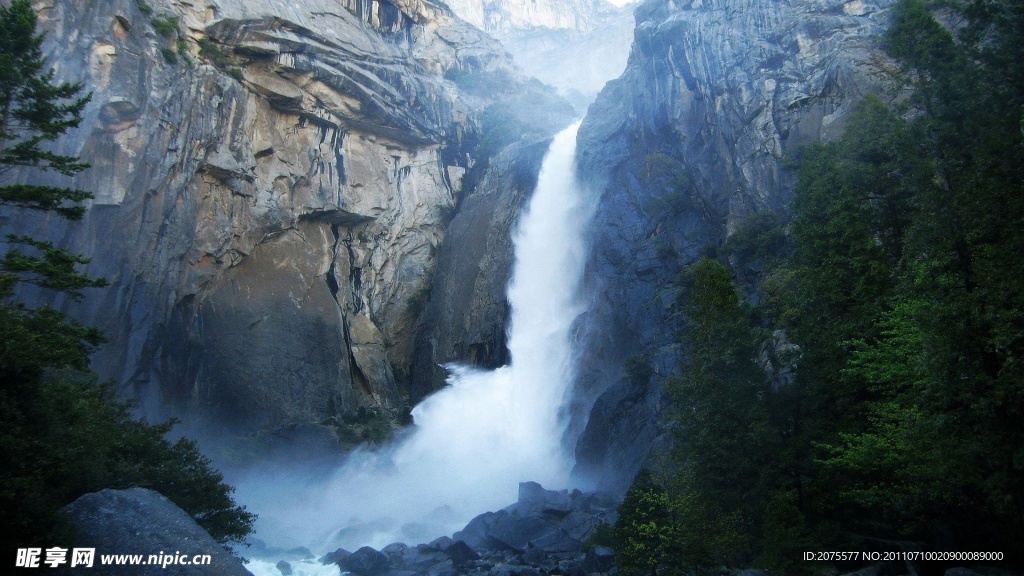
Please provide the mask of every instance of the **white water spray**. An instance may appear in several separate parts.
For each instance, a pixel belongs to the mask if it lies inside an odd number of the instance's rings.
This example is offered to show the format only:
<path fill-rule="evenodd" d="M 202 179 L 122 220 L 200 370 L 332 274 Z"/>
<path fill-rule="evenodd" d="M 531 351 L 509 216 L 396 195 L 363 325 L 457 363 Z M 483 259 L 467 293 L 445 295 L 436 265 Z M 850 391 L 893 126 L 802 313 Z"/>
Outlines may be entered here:
<path fill-rule="evenodd" d="M 564 487 L 573 461 L 561 450 L 566 421 L 561 417 L 575 374 L 572 334 L 574 321 L 586 308 L 578 293 L 587 252 L 584 233 L 593 211 L 574 181 L 576 123 L 556 136 L 543 162 L 536 189 L 520 219 L 514 238 L 515 261 L 508 293 L 511 309 L 509 332 L 510 364 L 489 372 L 452 365 L 447 387 L 427 398 L 412 411 L 416 426 L 410 434 L 386 452 L 356 454 L 324 487 L 314 490 L 293 489 L 286 499 L 273 487 L 276 505 L 256 509 L 264 518 L 256 527 L 261 538 L 302 534 L 308 539 L 289 543 L 354 549 L 367 544 L 379 548 L 394 541 L 423 542 L 459 530 L 475 515 L 514 503 L 519 481 L 534 480 L 549 488 Z"/>

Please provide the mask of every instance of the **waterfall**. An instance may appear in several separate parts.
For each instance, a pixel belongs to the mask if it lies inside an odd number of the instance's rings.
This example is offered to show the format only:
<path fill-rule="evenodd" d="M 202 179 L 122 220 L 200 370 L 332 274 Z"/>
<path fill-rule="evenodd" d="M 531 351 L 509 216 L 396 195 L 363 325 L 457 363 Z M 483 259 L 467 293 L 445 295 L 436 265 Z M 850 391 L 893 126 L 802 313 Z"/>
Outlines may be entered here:
<path fill-rule="evenodd" d="M 509 338 L 510 364 L 489 372 L 463 366 L 449 366 L 448 386 L 425 399 L 412 412 L 416 426 L 388 450 L 355 454 L 322 488 L 314 491 L 295 490 L 291 497 L 277 500 L 282 512 L 256 526 L 262 539 L 277 531 L 314 537 L 318 531 L 323 540 L 312 543 L 328 550 L 341 546 L 351 550 L 367 544 L 378 548 L 393 542 L 424 542 L 460 529 L 477 514 L 504 507 L 516 500 L 519 481 L 534 480 L 550 488 L 565 487 L 573 459 L 561 450 L 566 421 L 561 417 L 575 374 L 572 340 L 573 323 L 586 308 L 578 293 L 586 256 L 585 231 L 593 211 L 575 182 L 574 158 L 577 123 L 556 135 L 543 162 L 535 192 L 520 217 L 514 239 L 515 262 L 507 294 L 511 307 Z"/>

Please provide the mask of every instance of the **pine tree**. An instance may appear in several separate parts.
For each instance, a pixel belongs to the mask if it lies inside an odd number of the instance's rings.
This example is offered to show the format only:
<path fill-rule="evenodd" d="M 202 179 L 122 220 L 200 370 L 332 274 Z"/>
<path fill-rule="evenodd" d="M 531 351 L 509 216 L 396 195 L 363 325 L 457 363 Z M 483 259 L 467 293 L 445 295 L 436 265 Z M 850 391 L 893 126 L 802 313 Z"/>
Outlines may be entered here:
<path fill-rule="evenodd" d="M 677 531 L 678 527 L 672 516 L 668 495 L 664 487 L 657 483 L 649 470 L 645 468 L 639 471 L 618 510 L 618 517 L 613 529 L 616 550 L 615 565 L 624 576 L 657 576 L 661 574 L 681 573 L 678 552 L 679 541 Z"/>
<path fill-rule="evenodd" d="M 770 392 L 764 370 L 756 364 L 756 339 L 727 268 L 716 260 L 702 259 L 691 266 L 685 277 L 686 286 L 678 301 L 687 321 L 680 341 L 688 359 L 679 375 L 671 377 L 663 384 L 672 403 L 669 409 L 674 426 L 672 455 L 677 475 L 669 487 L 679 516 L 683 563 L 690 568 L 723 565 L 748 566 L 758 555 L 765 508 L 774 488 L 786 483 L 780 479 L 782 463 L 772 461 L 777 455 L 777 444 L 769 428 L 768 396 Z"/>
<path fill-rule="evenodd" d="M 45 69 L 41 46 L 45 35 L 36 32 L 37 19 L 29 0 L 14 0 L 9 7 L 0 7 L 0 179 L 16 168 L 28 168 L 56 172 L 71 177 L 89 166 L 76 157 L 58 154 L 44 148 L 44 144 L 51 142 L 81 122 L 81 113 L 91 95 L 79 96 L 83 87 L 76 83 L 53 83 L 54 71 Z M 0 264 L 0 297 L 9 296 L 17 282 L 33 283 L 45 288 L 64 291 L 76 298 L 81 288 L 106 286 L 106 280 L 89 277 L 76 271 L 75 266 L 89 261 L 64 249 L 58 248 L 48 241 L 8 233 L 7 243 L 29 249 L 27 253 L 16 247 L 8 250 Z M 17 183 L 0 186 L 0 205 L 55 213 L 70 220 L 79 220 L 86 209 L 81 203 L 93 197 L 89 192 L 63 187 Z"/>

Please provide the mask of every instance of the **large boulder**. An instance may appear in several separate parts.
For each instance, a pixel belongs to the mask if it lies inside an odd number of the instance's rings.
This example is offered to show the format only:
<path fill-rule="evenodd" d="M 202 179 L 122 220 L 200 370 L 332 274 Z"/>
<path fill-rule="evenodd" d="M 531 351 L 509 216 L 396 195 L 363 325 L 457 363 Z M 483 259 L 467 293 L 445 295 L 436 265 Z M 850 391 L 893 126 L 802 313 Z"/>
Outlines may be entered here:
<path fill-rule="evenodd" d="M 359 549 L 339 562 L 339 566 L 346 572 L 351 572 L 360 576 L 376 576 L 383 573 L 388 569 L 389 561 L 388 556 L 381 552 L 367 546 Z"/>
<path fill-rule="evenodd" d="M 158 573 L 168 576 L 252 576 L 239 560 L 221 546 L 183 510 L 157 492 L 142 487 L 123 490 L 105 490 L 84 495 L 63 509 L 75 528 L 74 546 L 78 548 L 95 548 L 95 555 L 90 574 L 126 576 Z M 104 565 L 102 558 L 109 555 L 129 555 L 139 557 L 139 563 L 132 565 Z M 202 563 L 204 555 L 209 557 L 209 562 Z"/>

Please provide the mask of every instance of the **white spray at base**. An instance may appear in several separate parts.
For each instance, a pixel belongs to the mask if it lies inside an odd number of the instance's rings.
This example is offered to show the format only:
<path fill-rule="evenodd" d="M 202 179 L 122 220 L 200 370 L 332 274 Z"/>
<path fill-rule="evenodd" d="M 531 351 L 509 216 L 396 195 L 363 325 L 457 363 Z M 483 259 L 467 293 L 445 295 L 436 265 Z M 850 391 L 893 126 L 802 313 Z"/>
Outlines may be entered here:
<path fill-rule="evenodd" d="M 428 397 L 413 410 L 415 425 L 411 433 L 385 451 L 357 453 L 323 486 L 313 489 L 296 488 L 284 499 L 271 485 L 266 495 L 275 494 L 275 503 L 255 494 L 261 519 L 257 526 L 257 536 L 267 540 L 290 534 L 292 542 L 327 550 L 341 546 L 351 550 L 368 544 L 378 549 L 392 542 L 420 543 L 459 530 L 477 514 L 507 506 L 516 500 L 519 481 L 533 480 L 549 488 L 565 487 L 573 459 L 561 450 L 566 423 L 562 413 L 576 372 L 572 339 L 574 322 L 586 308 L 578 290 L 587 254 L 585 231 L 594 212 L 576 184 L 574 163 L 577 123 L 556 135 L 543 162 L 535 192 L 521 216 L 514 237 L 515 263 L 507 294 L 511 308 L 508 344 L 511 362 L 491 372 L 451 365 L 448 386 Z"/>

